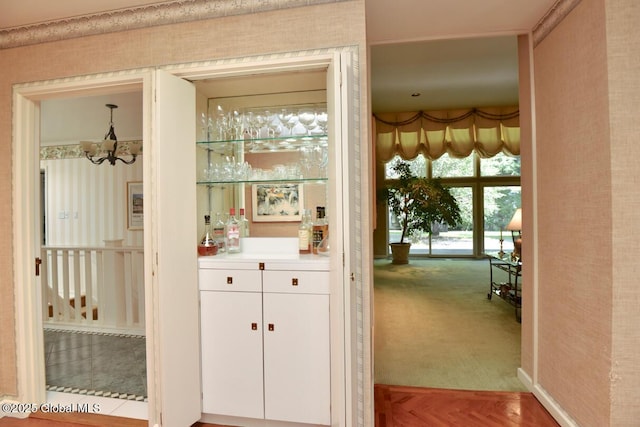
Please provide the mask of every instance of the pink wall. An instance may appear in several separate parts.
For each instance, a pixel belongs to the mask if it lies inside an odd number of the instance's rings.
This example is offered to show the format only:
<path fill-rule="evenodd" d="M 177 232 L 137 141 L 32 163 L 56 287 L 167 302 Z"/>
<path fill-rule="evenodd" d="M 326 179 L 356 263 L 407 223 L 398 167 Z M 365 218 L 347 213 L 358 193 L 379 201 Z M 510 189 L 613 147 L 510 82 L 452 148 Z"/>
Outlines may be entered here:
<path fill-rule="evenodd" d="M 0 233 L 5 237 L 0 243 L 0 300 L 3 304 L 0 314 L 0 324 L 4 326 L 0 331 L 0 395 L 16 395 L 17 389 L 13 306 L 14 286 L 12 274 L 11 163 L 11 97 L 13 84 L 72 76 L 221 58 L 349 45 L 359 46 L 360 56 L 365 57 L 364 1 L 357 0 L 228 17 L 93 36 L 4 50 L 0 51 L 0 145 L 8 155 L 0 156 Z M 367 105 L 366 94 L 362 93 L 362 105 Z M 365 72 L 361 86 L 366 87 Z M 365 115 L 362 122 L 368 121 Z"/>
<path fill-rule="evenodd" d="M 518 41 L 519 81 L 519 98 L 521 141 L 521 206 L 524 212 L 523 231 L 523 236 L 533 236 L 533 172 L 532 122 L 531 91 L 531 66 L 529 40 L 529 36 L 519 36 Z M 534 349 L 533 334 L 533 287 L 527 284 L 533 283 L 533 261 L 534 254 L 532 237 L 524 237 L 523 242 L 523 257 L 527 259 L 523 266 L 522 281 L 525 285 L 522 290 L 523 306 L 521 316 L 521 368 L 528 373 L 533 372 L 533 353 Z"/>
<path fill-rule="evenodd" d="M 534 49 L 536 113 L 536 154 L 538 274 L 538 382 L 580 426 L 633 426 L 640 420 L 638 381 L 639 314 L 630 307 L 640 302 L 637 280 L 639 271 L 635 257 L 639 231 L 635 219 L 625 212 L 639 203 L 638 143 L 637 101 L 640 97 L 638 78 L 638 30 L 636 25 L 640 10 L 633 0 L 615 1 L 584 0 Z M 524 360 L 523 367 L 531 362 Z"/>
<path fill-rule="evenodd" d="M 640 169 L 637 162 L 640 157 L 638 107 L 640 96 L 640 30 L 637 23 L 640 18 L 640 6 L 636 0 L 605 1 L 606 9 L 607 64 L 609 93 L 610 146 L 612 203 L 611 207 L 612 261 L 612 345 L 610 374 L 611 406 L 611 426 L 636 426 L 640 419 L 640 326 L 640 287 L 637 282 L 640 275 L 640 264 L 637 259 L 638 243 L 640 239 L 640 227 L 637 213 L 640 209 Z"/>

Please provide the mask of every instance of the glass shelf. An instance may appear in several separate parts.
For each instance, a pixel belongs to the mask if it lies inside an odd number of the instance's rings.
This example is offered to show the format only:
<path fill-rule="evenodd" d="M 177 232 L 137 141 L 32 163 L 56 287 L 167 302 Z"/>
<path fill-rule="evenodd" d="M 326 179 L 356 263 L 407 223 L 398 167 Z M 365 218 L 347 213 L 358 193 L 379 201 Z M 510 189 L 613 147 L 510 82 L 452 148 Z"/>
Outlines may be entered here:
<path fill-rule="evenodd" d="M 196 144 L 200 147 L 214 151 L 223 151 L 229 148 L 244 144 L 244 152 L 266 152 L 296 150 L 306 146 L 328 145 L 328 136 L 325 134 L 315 134 L 317 135 L 287 136 L 283 136 L 266 138 L 218 140 L 212 141 L 197 141 Z"/>
<path fill-rule="evenodd" d="M 290 178 L 276 179 L 254 180 L 235 180 L 213 181 L 203 181 L 201 180 L 197 181 L 197 185 L 213 186 L 235 184 L 254 184 L 271 183 L 275 184 L 290 183 L 326 183 L 329 179 L 325 177 L 316 177 L 314 178 Z"/>

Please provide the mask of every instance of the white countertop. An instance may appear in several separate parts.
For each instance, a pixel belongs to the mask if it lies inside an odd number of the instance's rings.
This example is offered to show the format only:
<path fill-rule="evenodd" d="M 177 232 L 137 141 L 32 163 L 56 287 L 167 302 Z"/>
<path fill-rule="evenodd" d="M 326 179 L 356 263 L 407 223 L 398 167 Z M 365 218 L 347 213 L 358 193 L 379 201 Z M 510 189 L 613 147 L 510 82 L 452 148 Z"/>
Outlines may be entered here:
<path fill-rule="evenodd" d="M 264 262 L 266 270 L 287 270 L 291 269 L 318 270 L 329 270 L 330 262 L 330 256 L 314 254 L 298 254 L 297 238 L 254 238 L 248 237 L 241 240 L 242 252 L 233 254 L 221 253 L 214 256 L 198 257 L 199 268 L 228 268 L 251 269 L 256 268 L 256 263 Z"/>

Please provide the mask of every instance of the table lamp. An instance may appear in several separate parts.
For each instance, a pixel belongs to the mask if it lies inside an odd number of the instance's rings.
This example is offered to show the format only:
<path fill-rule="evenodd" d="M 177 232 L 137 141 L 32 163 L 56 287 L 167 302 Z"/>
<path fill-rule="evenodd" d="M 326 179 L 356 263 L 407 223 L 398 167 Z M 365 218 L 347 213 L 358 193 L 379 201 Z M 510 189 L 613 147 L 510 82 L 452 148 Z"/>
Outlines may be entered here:
<path fill-rule="evenodd" d="M 521 256 L 522 216 L 521 208 L 518 208 L 515 212 L 512 218 L 509 223 L 506 227 L 506 229 L 511 231 L 514 247 L 513 257 L 521 259 Z"/>

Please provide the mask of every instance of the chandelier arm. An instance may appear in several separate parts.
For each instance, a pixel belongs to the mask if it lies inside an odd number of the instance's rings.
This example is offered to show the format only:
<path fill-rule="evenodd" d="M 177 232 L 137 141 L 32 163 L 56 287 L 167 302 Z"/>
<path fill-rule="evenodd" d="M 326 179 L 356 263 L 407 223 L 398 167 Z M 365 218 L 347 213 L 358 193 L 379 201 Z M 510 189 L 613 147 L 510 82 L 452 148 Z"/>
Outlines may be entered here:
<path fill-rule="evenodd" d="M 93 164 L 98 165 L 102 164 L 106 158 L 107 157 L 103 157 L 96 160 L 91 156 L 90 156 L 88 152 L 85 152 L 86 158 L 93 163 Z"/>
<path fill-rule="evenodd" d="M 136 160 L 137 155 L 132 155 L 132 158 L 129 160 L 128 161 L 120 157 L 116 157 L 114 161 L 115 164 L 115 160 L 119 160 L 125 164 L 129 165 L 134 163 Z"/>

